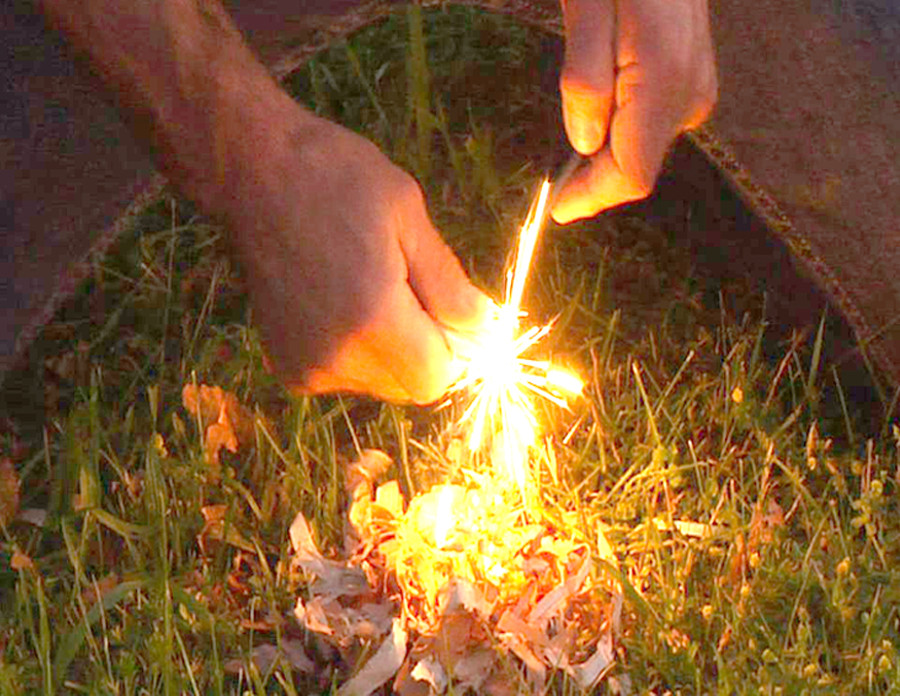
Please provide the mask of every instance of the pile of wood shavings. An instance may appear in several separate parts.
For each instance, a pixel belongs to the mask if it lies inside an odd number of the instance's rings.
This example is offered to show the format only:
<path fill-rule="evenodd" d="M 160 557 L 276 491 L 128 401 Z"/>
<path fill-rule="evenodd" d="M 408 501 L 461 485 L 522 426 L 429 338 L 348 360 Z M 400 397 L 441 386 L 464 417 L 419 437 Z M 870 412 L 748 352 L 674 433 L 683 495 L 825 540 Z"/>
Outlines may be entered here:
<path fill-rule="evenodd" d="M 385 470 L 391 461 L 382 452 L 368 451 L 350 469 L 358 474 L 351 480 L 353 500 L 349 513 L 350 556 L 345 563 L 324 558 L 317 548 L 306 520 L 299 514 L 291 527 L 292 569 L 311 577 L 307 599 L 298 598 L 295 613 L 300 623 L 349 655 L 355 645 L 380 646 L 339 691 L 344 696 L 372 693 L 393 678 L 393 692 L 406 696 L 471 691 L 495 695 L 543 692 L 550 674 L 563 671 L 582 689 L 590 688 L 611 671 L 614 661 L 613 637 L 618 628 L 622 599 L 618 584 L 597 569 L 596 558 L 615 563 L 601 531 L 596 549 L 561 534 L 544 521 L 526 520 L 523 509 L 486 485 L 438 485 L 407 503 L 396 480 L 375 486 L 374 475 Z M 626 675 L 607 678 L 613 690 L 628 692 Z"/>

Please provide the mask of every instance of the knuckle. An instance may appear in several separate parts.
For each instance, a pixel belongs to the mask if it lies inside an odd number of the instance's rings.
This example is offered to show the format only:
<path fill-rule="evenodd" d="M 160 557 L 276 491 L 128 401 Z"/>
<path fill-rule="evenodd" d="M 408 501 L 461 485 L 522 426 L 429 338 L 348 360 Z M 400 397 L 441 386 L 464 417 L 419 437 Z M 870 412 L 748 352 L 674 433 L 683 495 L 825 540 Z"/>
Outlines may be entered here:
<path fill-rule="evenodd" d="M 611 90 L 611 84 L 607 85 L 604 80 L 595 75 L 591 76 L 588 71 L 583 69 L 576 63 L 567 63 L 560 76 L 560 88 L 563 94 L 575 98 L 599 99 Z"/>
<path fill-rule="evenodd" d="M 659 167 L 650 162 L 639 161 L 633 163 L 622 171 L 625 181 L 619 192 L 623 202 L 640 200 L 649 196 L 654 190 L 658 174 Z"/>
<path fill-rule="evenodd" d="M 413 176 L 402 169 L 391 163 L 387 169 L 382 170 L 381 174 L 383 178 L 380 183 L 387 195 L 381 202 L 387 204 L 388 210 L 406 216 L 412 211 L 425 210 L 425 199 L 423 191 L 419 183 Z"/>
<path fill-rule="evenodd" d="M 401 199 L 408 205 L 415 205 L 424 206 L 425 200 L 422 188 L 418 181 L 413 177 L 402 170 L 398 170 L 399 174 L 397 182 L 397 192 Z"/>

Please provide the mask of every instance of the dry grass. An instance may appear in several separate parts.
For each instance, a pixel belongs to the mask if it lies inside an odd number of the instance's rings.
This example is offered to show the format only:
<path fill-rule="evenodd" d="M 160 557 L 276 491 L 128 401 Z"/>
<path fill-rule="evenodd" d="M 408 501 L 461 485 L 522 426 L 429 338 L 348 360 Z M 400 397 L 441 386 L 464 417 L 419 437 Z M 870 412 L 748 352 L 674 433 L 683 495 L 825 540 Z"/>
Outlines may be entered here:
<path fill-rule="evenodd" d="M 2 443 L 21 483 L 18 518 L 0 527 L 0 693 L 331 693 L 351 669 L 317 648 L 291 617 L 295 593 L 284 573 L 288 527 L 299 510 L 310 520 L 322 548 L 338 551 L 347 517 L 342 468 L 360 447 L 383 448 L 396 462 L 390 474 L 410 493 L 440 476 L 437 435 L 452 413 L 394 407 L 358 399 L 290 399 L 264 372 L 242 294 L 214 229 L 181 204 L 166 200 L 156 205 L 110 257 L 97 260 L 95 278 L 46 331 L 33 356 L 32 399 L 6 394 L 19 416 Z M 823 385 L 831 374 L 816 345 L 791 344 L 774 364 L 764 358 L 765 327 L 704 310 L 684 262 L 640 222 L 619 217 L 550 233 L 526 304 L 539 319 L 562 314 L 550 348 L 589 376 L 588 398 L 569 413 L 547 413 L 554 439 L 552 466 L 545 466 L 542 495 L 547 514 L 583 531 L 602 526 L 618 560 L 625 594 L 620 666 L 638 691 L 694 693 L 897 693 L 900 688 L 900 599 L 897 429 L 887 422 L 881 439 L 839 447 L 829 437 L 853 443 L 854 405 L 845 403 L 846 424 L 816 423 Z M 528 76 L 542 39 L 493 17 L 455 10 L 426 14 L 420 34 L 402 13 L 312 62 L 294 81 L 316 108 L 370 134 L 403 165 L 423 175 L 434 217 L 486 287 L 498 288 L 506 250 L 541 168 L 524 158 L 538 115 L 553 112 Z M 181 406 L 182 387 L 196 382 L 222 386 L 254 413 L 253 442 L 211 465 L 205 446 L 206 424 Z M 256 646 L 295 641 L 304 644 L 319 666 L 312 676 L 294 671 L 289 660 L 235 676 L 228 665 L 245 662 Z M 508 95 L 484 94 L 472 68 L 502 81 Z M 551 683 L 553 694 L 574 691 L 561 675 Z M 615 238 L 652 240 L 616 249 Z M 39 405 L 44 417 L 32 416 L 20 403 Z M 628 278 L 639 299 L 626 305 Z"/>

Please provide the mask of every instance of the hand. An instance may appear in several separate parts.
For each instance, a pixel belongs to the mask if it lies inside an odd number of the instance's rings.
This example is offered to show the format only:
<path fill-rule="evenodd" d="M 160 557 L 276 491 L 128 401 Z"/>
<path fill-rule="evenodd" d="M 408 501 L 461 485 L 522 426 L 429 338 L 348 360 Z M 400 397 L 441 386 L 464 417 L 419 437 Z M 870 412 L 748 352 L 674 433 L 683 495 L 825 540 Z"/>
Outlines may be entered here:
<path fill-rule="evenodd" d="M 255 320 L 260 326 L 270 365 L 287 386 L 298 392 L 355 391 L 397 401 L 432 402 L 446 391 L 460 370 L 446 344 L 444 329 L 477 331 L 490 315 L 490 301 L 470 284 L 458 261 L 430 223 L 419 186 L 366 140 L 297 106 L 252 54 L 220 3 L 188 0 L 159 0 L 149 3 L 123 3 L 116 0 L 42 0 L 49 17 L 91 59 L 126 110 L 137 135 L 151 141 L 157 165 L 177 188 L 224 223 L 248 281 Z"/>
<path fill-rule="evenodd" d="M 648 196 L 652 190 L 668 147 L 681 132 L 699 125 L 708 116 L 716 100 L 717 88 L 714 54 L 709 26 L 707 0 L 562 0 L 566 37 L 566 60 L 561 79 L 563 114 L 568 137 L 575 150 L 590 158 L 590 165 L 579 171 L 557 197 L 551 214 L 559 224 L 591 216 L 605 209 Z"/>
<path fill-rule="evenodd" d="M 299 394 L 338 391 L 360 392 L 395 401 L 431 402 L 442 396 L 460 372 L 443 335 L 445 327 L 460 331 L 476 330 L 489 314 L 490 301 L 469 282 L 459 262 L 431 224 L 420 189 L 414 179 L 393 164 L 372 143 L 349 131 L 297 109 L 297 127 L 286 132 L 285 138 L 240 159 L 245 171 L 230 171 L 229 180 L 239 177 L 242 192 L 237 211 L 227 216 L 248 280 L 255 320 L 260 325 L 269 362 L 287 386 Z"/>

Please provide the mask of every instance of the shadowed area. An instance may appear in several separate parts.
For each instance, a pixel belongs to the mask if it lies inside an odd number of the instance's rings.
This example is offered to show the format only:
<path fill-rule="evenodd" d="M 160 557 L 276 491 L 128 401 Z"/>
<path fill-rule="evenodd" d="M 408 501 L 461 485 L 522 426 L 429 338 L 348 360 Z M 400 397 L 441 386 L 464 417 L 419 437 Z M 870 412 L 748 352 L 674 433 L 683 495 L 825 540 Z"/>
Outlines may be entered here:
<path fill-rule="evenodd" d="M 638 209 L 681 226 L 702 270 L 723 277 L 741 268 L 769 298 L 770 318 L 779 325 L 802 327 L 815 325 L 829 297 L 833 303 L 829 351 L 849 364 L 859 362 L 852 347 L 852 325 L 875 360 L 896 380 L 900 356 L 900 281 L 894 271 L 900 260 L 894 239 L 900 199 L 897 169 L 900 119 L 895 85 L 900 84 L 899 10 L 885 0 L 834 4 L 730 0 L 711 6 L 721 77 L 720 103 L 710 127 L 695 138 L 706 157 L 685 143 L 676 150 L 671 169 L 651 201 Z M 131 213 L 160 188 L 149 159 L 120 123 L 115 106 L 83 60 L 70 56 L 60 37 L 47 30 L 34 2 L 5 2 L 0 74 L 4 74 L 0 148 L 4 165 L 0 187 L 2 298 L 0 305 L 0 371 L 6 371 L 86 271 L 89 253 L 105 248 Z M 281 75 L 320 48 L 385 14 L 395 3 L 262 0 L 227 4 L 261 59 Z M 547 29 L 559 31 L 556 0 L 512 1 L 490 5 Z M 550 71 L 542 78 L 548 90 L 556 89 Z"/>

